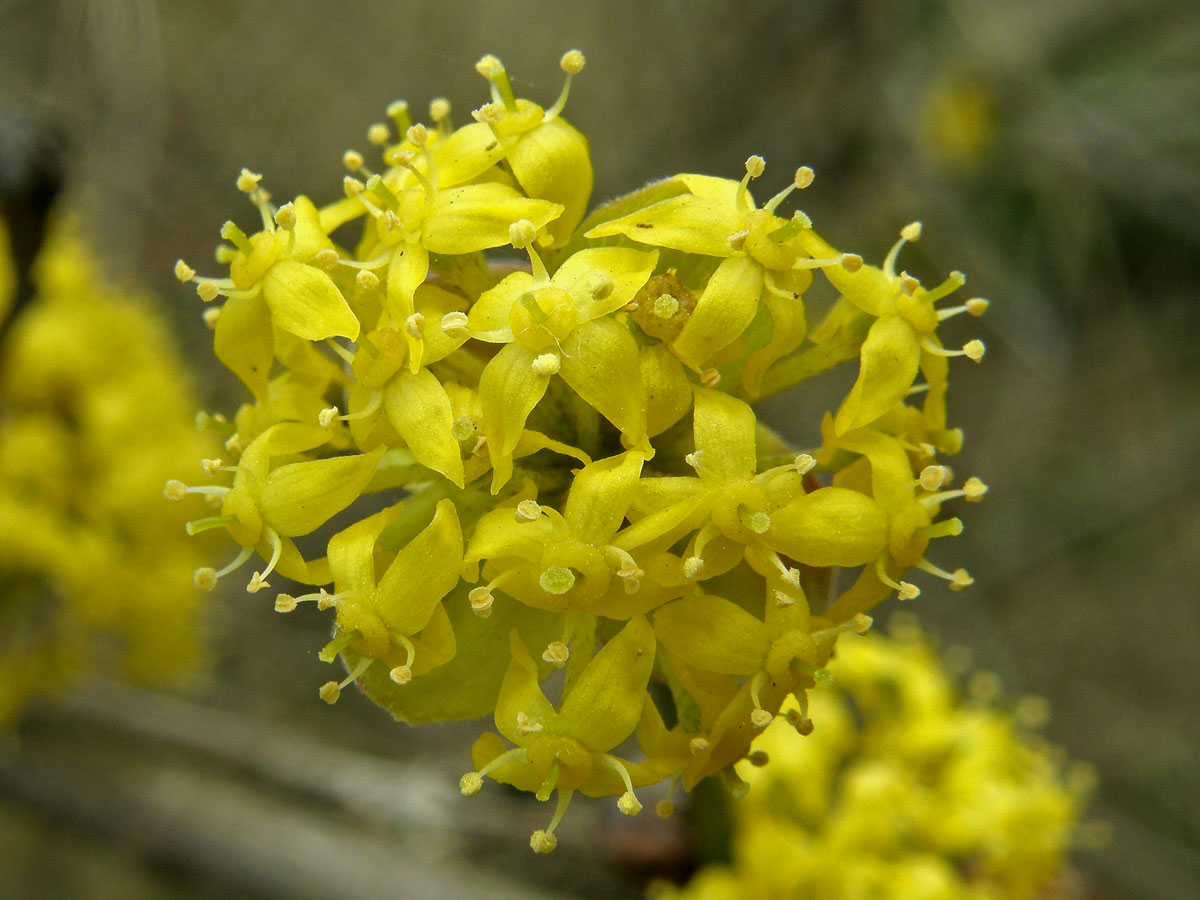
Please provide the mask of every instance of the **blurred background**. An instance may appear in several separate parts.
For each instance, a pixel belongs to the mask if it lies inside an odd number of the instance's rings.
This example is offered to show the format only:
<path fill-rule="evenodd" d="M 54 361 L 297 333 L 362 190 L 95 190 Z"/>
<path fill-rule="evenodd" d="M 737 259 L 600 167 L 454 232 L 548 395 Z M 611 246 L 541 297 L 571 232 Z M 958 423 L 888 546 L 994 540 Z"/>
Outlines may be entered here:
<path fill-rule="evenodd" d="M 681 170 L 737 177 L 751 152 L 768 160 L 759 194 L 770 195 L 803 163 L 818 173 L 801 204 L 829 239 L 878 263 L 905 222 L 921 218 L 926 230 L 903 264 L 929 284 L 955 268 L 968 274 L 968 295 L 992 299 L 989 315 L 958 330 L 989 345 L 982 366 L 954 366 L 950 412 L 968 438 L 955 469 L 984 478 L 993 490 L 938 562 L 969 567 L 977 584 L 962 594 L 930 589 L 908 605 L 943 642 L 964 645 L 1014 693 L 1038 693 L 1052 702 L 1051 740 L 1098 768 L 1100 787 L 1092 815 L 1111 823 L 1113 840 L 1077 858 L 1092 896 L 1172 900 L 1196 895 L 1200 857 L 1200 299 L 1200 6 L 1186 0 L 969 0 L 698 3 L 614 0 L 601 4 L 423 2 L 4 0 L 0 4 L 0 105 L 46 122 L 63 138 L 67 197 L 114 279 L 151 288 L 193 363 L 204 408 L 232 411 L 242 398 L 232 378 L 215 366 L 195 295 L 170 277 L 177 256 L 205 270 L 225 218 L 253 219 L 233 180 L 242 165 L 261 172 L 275 196 L 339 197 L 344 149 L 367 149 L 366 129 L 398 97 L 420 110 L 436 95 L 451 99 L 460 124 L 487 94 L 472 65 L 486 51 L 504 59 L 520 94 L 548 105 L 560 90 L 559 55 L 576 46 L 588 55 L 565 115 L 591 138 L 598 201 Z M 576 804 L 560 832 L 560 851 L 535 866 L 524 844 L 544 811 L 494 790 L 464 802 L 455 787 L 475 725 L 406 729 L 356 695 L 329 709 L 315 695 L 330 670 L 315 659 L 327 625 L 315 615 L 277 616 L 261 598 L 215 597 L 208 625 L 212 662 L 204 681 L 186 694 L 150 695 L 102 684 L 30 712 L 0 755 L 0 896 L 17 898 L 632 897 L 639 891 L 630 871 L 678 855 L 679 833 L 648 815 L 627 822 L 606 804 Z M 770 421 L 801 444 L 812 444 L 824 398 L 800 393 L 771 400 Z"/>

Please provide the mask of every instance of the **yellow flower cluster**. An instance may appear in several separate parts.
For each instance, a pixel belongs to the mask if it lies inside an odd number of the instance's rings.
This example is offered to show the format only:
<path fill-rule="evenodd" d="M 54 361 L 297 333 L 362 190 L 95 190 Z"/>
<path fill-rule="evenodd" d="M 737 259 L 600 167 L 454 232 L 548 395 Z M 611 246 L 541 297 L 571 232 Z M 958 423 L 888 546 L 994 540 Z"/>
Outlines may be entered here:
<path fill-rule="evenodd" d="M 492 99 L 456 129 L 446 99 L 432 101 L 429 125 L 415 123 L 401 100 L 367 134 L 383 155 L 378 172 L 356 150 L 345 153 L 344 197 L 320 208 L 305 196 L 274 206 L 256 174 L 244 169 L 237 182 L 261 212 L 261 229 L 250 236 L 229 221 L 219 253 L 229 277 L 203 278 L 181 260 L 175 273 L 208 303 L 217 355 L 253 393 L 227 430 L 229 462 L 212 465 L 212 485 L 168 484 L 169 497 L 198 492 L 221 498 L 221 513 L 191 527 L 226 529 L 242 549 L 227 567 L 197 571 L 196 583 L 207 589 L 258 554 L 248 591 L 262 590 L 273 572 L 320 589 L 274 601 L 282 613 L 305 601 L 336 613 L 334 636 L 321 658 L 343 658 L 349 674 L 320 688 L 329 703 L 353 682 L 399 719 L 414 723 L 494 714 L 497 731 L 479 738 L 461 791 L 474 794 L 485 776 L 560 802 L 552 822 L 531 844 L 546 853 L 572 793 L 618 797 L 622 812 L 637 813 L 636 786 L 677 778 L 687 788 L 741 759 L 790 694 L 804 702 L 840 632 L 870 627 L 865 612 L 891 593 L 917 595 L 901 574 L 913 565 L 964 588 L 966 571 L 946 572 L 925 559 L 930 540 L 960 531 L 957 518 L 938 518 L 947 501 L 979 499 L 987 489 L 973 477 L 954 490 L 938 455 L 957 452 L 962 436 L 944 421 L 948 356 L 982 357 L 980 341 L 946 351 L 936 333 L 945 318 L 987 308 L 979 298 L 949 309 L 934 306 L 964 282 L 957 272 L 932 290 L 896 267 L 898 252 L 921 228 L 910 224 L 880 268 L 828 245 L 801 211 L 784 218 L 780 206 L 814 176 L 801 167 L 789 186 L 759 207 L 749 189 L 765 163 L 751 156 L 741 180 L 685 174 L 657 182 L 586 213 L 593 179 L 586 138 L 560 117 L 569 85 L 585 61 L 575 50 L 561 58 L 567 85 L 550 109 L 514 96 L 506 70 L 493 56 L 478 62 Z M 757 420 L 749 402 L 849 361 L 860 361 L 858 378 L 811 453 L 799 453 Z M 810 331 L 806 295 L 817 269 L 837 292 Z M 854 584 L 831 598 L 832 567 L 860 569 Z M 642 754 L 636 762 L 613 753 L 633 737 Z M 541 685 L 557 669 L 565 670 L 550 701 Z"/>
<path fill-rule="evenodd" d="M 203 456 L 209 443 L 193 426 L 194 399 L 166 328 L 141 301 L 105 282 L 87 251 L 67 226 L 55 227 L 35 266 L 38 293 L 6 332 L 0 348 L 0 681 L 0 726 L 12 720 L 30 696 L 62 685 L 81 669 L 153 682 L 185 673 L 197 658 L 199 598 L 186 582 L 187 574 L 201 561 L 204 549 L 185 535 L 183 511 L 163 506 L 159 490 L 182 455 Z M 13 279 L 0 271 L 0 309 L 8 308 Z M 0 270 L 10 266 L 6 249 L 0 251 Z M 0 228 L 0 248 L 8 241 Z"/>
<path fill-rule="evenodd" d="M 833 682 L 810 693 L 810 709 L 821 725 L 805 740 L 779 720 L 755 740 L 750 761 L 737 765 L 750 790 L 734 809 L 733 863 L 703 868 L 684 889 L 662 888 L 657 900 L 786 900 L 815 897 L 830 900 L 870 897 L 882 900 L 1046 900 L 1070 896 L 1067 857 L 1092 776 L 1086 767 L 1074 765 L 1065 773 L 1060 759 L 1017 720 L 1035 725 L 1045 717 L 1044 700 L 1026 697 L 1011 713 L 984 699 L 964 702 L 932 649 L 912 624 L 892 628 L 892 638 L 874 634 L 841 643 L 830 666 Z"/>

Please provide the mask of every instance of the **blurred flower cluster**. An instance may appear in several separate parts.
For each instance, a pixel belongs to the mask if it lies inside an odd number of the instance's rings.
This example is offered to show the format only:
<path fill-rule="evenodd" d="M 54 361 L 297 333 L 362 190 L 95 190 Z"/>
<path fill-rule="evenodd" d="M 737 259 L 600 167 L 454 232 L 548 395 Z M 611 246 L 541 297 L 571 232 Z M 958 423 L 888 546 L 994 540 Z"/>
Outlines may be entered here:
<path fill-rule="evenodd" d="M 573 793 L 617 797 L 622 813 L 639 812 L 635 787 L 670 779 L 689 789 L 703 777 L 731 770 L 791 696 L 787 720 L 803 734 L 812 729 L 805 692 L 819 681 L 839 633 L 870 628 L 867 611 L 896 591 L 903 600 L 920 592 L 904 575 L 914 567 L 959 589 L 972 582 L 965 570 L 946 571 L 927 558 L 932 542 L 962 530 L 944 504 L 981 499 L 987 488 L 975 477 L 956 486 L 941 458 L 958 452 L 963 435 L 945 419 L 949 360 L 983 357 L 978 339 L 947 350 L 938 334 L 943 320 L 987 309 L 981 298 L 937 306 L 965 282 L 957 271 L 932 288 L 898 268 L 900 250 L 922 231 L 912 222 L 878 267 L 833 246 L 785 203 L 814 180 L 807 166 L 762 204 L 751 194 L 765 161 L 751 156 L 740 179 L 683 173 L 587 211 L 593 181 L 587 139 L 560 116 L 583 55 L 573 50 L 561 58 L 567 84 L 549 109 L 515 96 L 504 65 L 490 55 L 477 64 L 492 98 L 455 129 L 447 100 L 434 99 L 425 125 L 399 100 L 367 134 L 383 158 L 378 172 L 357 150 L 344 154 L 343 197 L 322 207 L 304 196 L 274 205 L 259 175 L 244 169 L 236 182 L 262 217 L 252 234 L 227 221 L 217 255 L 229 275 L 207 278 L 181 260 L 175 274 L 204 300 L 217 356 L 254 395 L 231 420 L 207 418 L 225 436 L 226 458 L 205 460 L 210 484 L 166 483 L 168 499 L 202 493 L 220 504 L 219 514 L 191 522 L 191 531 L 224 529 L 242 548 L 227 566 L 197 570 L 196 585 L 210 589 L 258 556 L 246 589 L 256 594 L 277 574 L 315 588 L 275 596 L 280 613 L 306 603 L 335 613 L 334 634 L 320 657 L 343 660 L 348 674 L 319 690 L 329 703 L 353 683 L 399 719 L 413 723 L 494 715 L 497 732 L 480 737 L 461 791 L 474 795 L 487 777 L 559 802 L 551 823 L 530 840 L 537 852 L 553 850 L 555 829 Z M 840 404 L 810 429 L 820 444 L 802 453 L 758 421 L 750 403 L 844 364 L 857 364 L 858 376 Z M 835 591 L 836 567 L 858 571 Z"/>
<path fill-rule="evenodd" d="M 1093 778 L 1090 768 L 1078 763 L 1064 768 L 1061 754 L 1032 732 L 1047 718 L 1045 700 L 1027 696 L 1007 710 L 996 703 L 996 681 L 990 673 L 975 673 L 969 682 L 966 700 L 916 625 L 893 621 L 889 638 L 875 633 L 840 643 L 830 668 L 834 682 L 811 693 L 810 709 L 821 725 L 811 737 L 802 740 L 781 721 L 771 725 L 754 743 L 750 760 L 738 765 L 751 790 L 735 808 L 732 862 L 703 868 L 684 889 L 663 888 L 654 895 L 662 900 L 740 900 L 744 898 L 926 898 L 930 900 L 1046 900 L 1074 896 L 1066 861 Z"/>
<path fill-rule="evenodd" d="M 69 223 L 57 223 L 35 264 L 36 294 L 6 330 L 0 351 L 0 723 L 10 723 L 31 696 L 59 687 L 83 670 L 156 683 L 188 672 L 201 651 L 198 595 L 185 580 L 206 550 L 184 534 L 185 510 L 163 506 L 159 492 L 163 479 L 176 470 L 181 456 L 205 455 L 211 440 L 195 430 L 189 379 L 173 349 L 170 335 L 149 304 L 106 282 Z M 0 319 L 10 311 L 15 280 L 7 249 L 7 235 L 0 225 Z"/>

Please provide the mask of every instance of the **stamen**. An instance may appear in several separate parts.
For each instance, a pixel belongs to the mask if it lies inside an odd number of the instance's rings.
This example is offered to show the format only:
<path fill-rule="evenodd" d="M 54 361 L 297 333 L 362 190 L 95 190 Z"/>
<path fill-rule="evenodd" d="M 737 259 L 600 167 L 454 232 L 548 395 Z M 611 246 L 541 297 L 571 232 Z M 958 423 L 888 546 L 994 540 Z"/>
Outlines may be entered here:
<path fill-rule="evenodd" d="M 548 377 L 558 373 L 561 367 L 561 361 L 559 356 L 554 353 L 545 353 L 538 356 L 531 362 L 531 367 L 535 374 L 544 377 Z"/>
<path fill-rule="evenodd" d="M 564 669 L 569 659 L 569 647 L 561 641 L 554 641 L 547 645 L 542 655 L 542 659 L 558 669 Z"/>
<path fill-rule="evenodd" d="M 211 330 L 215 330 L 220 317 L 221 311 L 220 307 L 211 307 L 202 311 L 202 319 L 206 326 Z"/>
<path fill-rule="evenodd" d="M 719 372 L 716 368 L 707 368 L 700 372 L 699 377 L 702 384 L 706 387 L 715 388 L 721 381 L 721 376 Z"/>
<path fill-rule="evenodd" d="M 535 500 L 529 499 L 524 499 L 519 502 L 514 511 L 514 520 L 519 523 L 526 523 L 538 520 L 542 514 L 542 507 Z"/>
<path fill-rule="evenodd" d="M 443 133 L 452 129 L 450 118 L 451 112 L 451 103 L 446 97 L 438 97 L 431 100 L 429 108 L 430 118 L 438 127 L 439 132 Z"/>
<path fill-rule="evenodd" d="M 313 264 L 317 267 L 327 272 L 331 271 L 339 265 L 341 261 L 336 250 L 329 248 L 324 248 L 315 253 L 313 259 Z"/>
<path fill-rule="evenodd" d="M 584 54 L 577 50 L 570 50 L 565 53 L 560 60 L 560 68 L 567 74 L 559 96 L 553 105 L 544 114 L 543 121 L 549 121 L 560 115 L 567 102 L 573 77 L 581 72 L 585 64 Z"/>
<path fill-rule="evenodd" d="M 943 521 L 920 527 L 916 530 L 916 534 L 924 538 L 930 539 L 957 536 L 963 532 L 963 524 L 961 520 L 955 517 Z"/>
<path fill-rule="evenodd" d="M 680 780 L 680 776 L 675 776 L 669 780 L 667 791 L 667 797 L 656 804 L 656 813 L 659 817 L 664 819 L 672 817 L 675 811 L 675 806 L 673 799 L 677 786 Z"/>
<path fill-rule="evenodd" d="M 709 750 L 711 746 L 710 742 L 703 736 L 697 736 L 690 739 L 689 744 L 689 751 L 693 754 L 698 754 L 703 753 Z"/>
<path fill-rule="evenodd" d="M 890 278 L 896 278 L 895 264 L 901 250 L 906 243 L 918 240 L 922 229 L 920 221 L 913 221 L 900 230 L 900 238 L 892 247 L 886 257 L 882 267 L 885 274 Z"/>
<path fill-rule="evenodd" d="M 624 589 L 627 594 L 637 593 L 640 588 L 641 581 L 645 574 L 644 570 L 639 566 L 634 558 L 626 551 L 618 547 L 610 545 L 604 549 L 609 559 L 610 563 L 615 559 L 617 566 L 615 573 L 624 583 Z"/>
<path fill-rule="evenodd" d="M 754 706 L 750 716 L 751 722 L 754 727 L 762 729 L 770 724 L 774 716 L 763 708 L 759 695 L 760 690 L 767 678 L 766 670 L 759 670 L 752 679 L 750 687 L 750 696 Z"/>
<path fill-rule="evenodd" d="M 558 804 L 548 828 L 534 831 L 530 839 L 530 846 L 536 853 L 545 854 L 552 852 L 558 844 L 553 831 L 558 827 L 568 807 L 574 792 L 570 791 L 558 790 Z"/>
<path fill-rule="evenodd" d="M 962 272 L 956 270 L 951 272 L 941 285 L 927 292 L 925 299 L 932 303 L 942 299 L 957 290 L 965 284 L 966 278 Z"/>
<path fill-rule="evenodd" d="M 793 709 L 788 709 L 785 715 L 786 721 L 802 736 L 808 736 L 814 731 L 814 723 L 810 718 L 799 710 Z"/>
<path fill-rule="evenodd" d="M 624 815 L 635 816 L 642 810 L 643 806 L 634 795 L 632 781 L 627 768 L 623 762 L 617 758 L 607 753 L 601 756 L 602 761 L 619 774 L 625 784 L 626 792 L 618 799 L 618 808 Z"/>
<path fill-rule="evenodd" d="M 921 472 L 917 483 L 925 490 L 930 491 L 937 491 L 946 481 L 949 475 L 949 471 L 945 466 L 939 465 L 931 465 L 924 468 Z"/>
<path fill-rule="evenodd" d="M 378 276 L 372 271 L 365 269 L 360 269 L 355 278 L 356 284 L 361 291 L 365 293 L 369 293 L 374 291 L 379 288 L 381 282 Z"/>
<path fill-rule="evenodd" d="M 960 351 L 948 350 L 935 344 L 930 338 L 926 338 L 920 343 L 923 350 L 937 356 L 950 357 L 965 356 L 973 362 L 980 362 L 984 355 L 986 348 L 982 341 L 976 339 L 967 342 Z"/>
<path fill-rule="evenodd" d="M 286 231 L 292 231 L 296 226 L 298 220 L 293 201 L 289 202 L 279 208 L 273 217 L 275 222 L 278 226 Z"/>
<path fill-rule="evenodd" d="M 221 291 L 215 282 L 208 280 L 197 282 L 196 291 L 201 300 L 206 303 L 211 302 L 221 295 Z"/>
<path fill-rule="evenodd" d="M 800 258 L 792 265 L 792 269 L 814 269 L 835 266 L 841 266 L 849 272 L 857 271 L 862 266 L 862 258 L 858 254 L 844 253 L 837 257 L 831 258 Z"/>
<path fill-rule="evenodd" d="M 394 633 L 390 636 L 406 650 L 406 659 L 405 663 L 390 670 L 389 676 L 393 682 L 399 685 L 409 684 L 413 676 L 411 667 L 414 660 L 416 651 L 414 645 L 406 636 Z"/>
<path fill-rule="evenodd" d="M 196 270 L 189 266 L 182 259 L 178 259 L 173 270 L 176 278 L 182 283 L 186 283 L 192 280 L 197 275 Z"/>
<path fill-rule="evenodd" d="M 375 660 L 363 657 L 340 683 L 331 681 L 324 684 L 320 689 L 319 694 L 320 698 L 331 705 L 339 699 L 341 691 L 358 680 L 366 671 Z"/>
<path fill-rule="evenodd" d="M 704 570 L 704 563 L 703 559 L 697 556 L 689 556 L 683 560 L 683 572 L 686 578 L 693 580 L 697 579 Z"/>
<path fill-rule="evenodd" d="M 685 463 L 699 473 L 703 468 L 703 464 L 704 450 L 698 450 L 685 454 L 684 459 Z"/>
<path fill-rule="evenodd" d="M 382 122 L 375 122 L 368 129 L 366 135 L 368 142 L 374 146 L 381 147 L 390 141 L 391 133 L 387 124 Z"/>
<path fill-rule="evenodd" d="M 550 279 L 543 261 L 533 246 L 537 237 L 537 229 L 530 220 L 520 219 L 510 225 L 509 233 L 510 237 L 510 242 L 515 249 L 526 249 L 530 259 L 535 285 L 541 286 L 548 283 Z"/>
<path fill-rule="evenodd" d="M 903 601 L 916 598 L 921 594 L 918 587 L 906 581 L 896 581 L 887 573 L 884 563 L 884 556 L 876 559 L 875 568 L 877 577 L 884 584 L 897 591 L 899 600 Z"/>
<path fill-rule="evenodd" d="M 476 66 L 476 70 L 490 81 L 495 102 L 502 103 L 507 111 L 514 113 L 517 109 L 516 99 L 505 68 L 498 58 L 489 54 L 480 59 Z"/>
<path fill-rule="evenodd" d="M 263 177 L 262 173 L 254 173 L 246 168 L 242 168 L 237 178 L 236 183 L 237 189 L 242 192 L 248 194 L 254 193 L 257 189 Z"/>
<path fill-rule="evenodd" d="M 439 326 L 446 335 L 453 337 L 457 336 L 468 330 L 468 324 L 469 320 L 467 314 L 459 311 L 452 311 L 444 315 Z"/>
<path fill-rule="evenodd" d="M 318 423 L 320 427 L 326 429 L 331 428 L 334 424 L 339 419 L 340 411 L 337 406 L 333 406 L 321 410 L 318 416 Z"/>
<path fill-rule="evenodd" d="M 817 464 L 816 459 L 808 453 L 799 453 L 796 457 L 793 464 L 796 472 L 802 476 L 807 474 L 814 469 Z"/>
<path fill-rule="evenodd" d="M 917 567 L 931 574 L 949 581 L 951 590 L 962 590 L 974 583 L 974 580 L 964 568 L 957 569 L 952 573 L 947 572 L 923 558 L 917 563 Z"/>
<path fill-rule="evenodd" d="M 255 593 L 269 585 L 265 579 L 273 571 L 281 556 L 282 548 L 282 542 L 278 534 L 272 528 L 264 528 L 264 534 L 272 548 L 272 553 L 265 569 L 261 572 L 255 571 L 246 589 L 250 593 Z"/>

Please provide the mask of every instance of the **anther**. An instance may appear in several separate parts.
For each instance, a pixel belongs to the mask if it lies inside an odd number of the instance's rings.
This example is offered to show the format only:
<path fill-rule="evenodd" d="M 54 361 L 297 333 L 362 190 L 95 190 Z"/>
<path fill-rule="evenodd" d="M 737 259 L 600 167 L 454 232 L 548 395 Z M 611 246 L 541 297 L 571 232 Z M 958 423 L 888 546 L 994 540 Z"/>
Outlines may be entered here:
<path fill-rule="evenodd" d="M 745 160 L 745 169 L 748 176 L 753 179 L 761 177 L 765 170 L 765 161 L 763 157 L 758 155 L 752 155 Z"/>
<path fill-rule="evenodd" d="M 246 591 L 249 593 L 256 593 L 262 589 L 270 586 L 261 572 L 255 571 L 252 575 L 251 579 L 247 585 Z"/>
<path fill-rule="evenodd" d="M 977 502 L 988 492 L 988 486 L 977 477 L 972 476 L 963 484 L 962 489 L 964 498 L 971 502 Z"/>
<path fill-rule="evenodd" d="M 242 168 L 236 180 L 236 185 L 238 190 L 244 193 L 249 194 L 253 193 L 258 187 L 262 179 L 262 174 L 254 173 L 246 168 Z"/>
<path fill-rule="evenodd" d="M 709 368 L 703 370 L 700 374 L 700 380 L 703 385 L 710 388 L 715 387 L 721 382 L 721 376 L 718 370 L 714 368 Z"/>
<path fill-rule="evenodd" d="M 231 452 L 240 454 L 243 448 L 242 441 L 240 435 L 236 432 L 223 442 L 225 449 Z"/>
<path fill-rule="evenodd" d="M 524 711 L 519 711 L 516 715 L 516 729 L 518 734 L 523 735 L 528 735 L 540 733 L 543 729 L 543 724 L 532 719 Z"/>
<path fill-rule="evenodd" d="M 914 584 L 901 580 L 898 585 L 898 599 L 904 601 L 917 598 L 920 594 L 920 589 Z"/>
<path fill-rule="evenodd" d="M 687 465 L 697 471 L 701 470 L 703 466 L 703 457 L 704 455 L 702 450 L 686 453 L 683 460 Z"/>
<path fill-rule="evenodd" d="M 868 632 L 873 624 L 873 618 L 863 613 L 857 613 L 852 619 L 853 627 L 854 631 L 860 635 Z"/>
<path fill-rule="evenodd" d="M 707 739 L 701 736 L 697 736 L 692 738 L 689 742 L 689 749 L 691 753 L 696 754 L 702 753 L 710 749 L 711 745 Z"/>
<path fill-rule="evenodd" d="M 509 232 L 510 238 L 510 242 L 515 249 L 523 249 L 530 246 L 534 241 L 536 237 L 536 228 L 531 221 L 524 219 L 520 219 L 510 225 Z"/>
<path fill-rule="evenodd" d="M 451 113 L 451 103 L 446 97 L 438 97 L 431 100 L 429 109 L 431 121 L 439 124 L 448 119 Z"/>
<path fill-rule="evenodd" d="M 203 302 L 212 302 L 220 295 L 220 291 L 215 283 L 208 281 L 198 282 L 196 289 L 197 294 Z"/>
<path fill-rule="evenodd" d="M 557 845 L 557 839 L 554 834 L 542 829 L 538 829 L 531 834 L 530 841 L 530 847 L 535 853 L 542 854 L 547 854 L 553 851 Z"/>
<path fill-rule="evenodd" d="M 409 683 L 413 676 L 410 666 L 406 665 L 401 665 L 391 669 L 389 673 L 390 680 L 399 685 L 405 685 Z"/>
<path fill-rule="evenodd" d="M 620 812 L 627 816 L 635 816 L 643 809 L 643 805 L 636 797 L 632 791 L 627 791 L 619 798 L 617 806 Z"/>
<path fill-rule="evenodd" d="M 360 180 L 349 175 L 343 177 L 343 190 L 347 197 L 355 197 L 362 193 L 365 189 L 365 184 Z"/>
<path fill-rule="evenodd" d="M 184 499 L 188 492 L 188 487 L 181 481 L 175 479 L 171 479 L 166 482 L 163 488 L 163 496 L 168 500 L 174 502 L 178 502 Z"/>
<path fill-rule="evenodd" d="M 850 253 L 843 253 L 841 257 L 841 265 L 848 273 L 853 273 L 861 269 L 863 264 L 863 259 L 860 254 Z"/>
<path fill-rule="evenodd" d="M 484 124 L 495 125 L 500 121 L 503 108 L 494 103 L 488 103 L 472 111 L 472 117 L 477 121 Z"/>
<path fill-rule="evenodd" d="M 213 590 L 216 586 L 218 579 L 217 580 L 216 570 L 211 567 L 202 567 L 196 569 L 193 576 L 193 582 L 195 587 L 200 590 L 209 591 Z"/>
<path fill-rule="evenodd" d="M 693 580 L 698 578 L 703 571 L 704 567 L 704 563 L 703 559 L 697 556 L 691 556 L 684 559 L 682 566 L 685 577 Z"/>
<path fill-rule="evenodd" d="M 783 591 L 778 589 L 774 591 L 775 604 L 776 608 L 787 608 L 795 605 L 795 598 Z"/>
<path fill-rule="evenodd" d="M 453 311 L 443 315 L 440 325 L 443 332 L 448 335 L 454 336 L 460 334 L 468 329 L 468 324 L 469 320 L 467 314 L 459 311 Z"/>
<path fill-rule="evenodd" d="M 959 568 L 952 573 L 949 586 L 951 590 L 963 590 L 973 584 L 974 580 L 969 574 L 965 568 Z"/>
<path fill-rule="evenodd" d="M 657 816 L 664 819 L 671 818 L 675 812 L 675 807 L 674 803 L 668 800 L 661 800 L 656 805 L 655 811 Z"/>
<path fill-rule="evenodd" d="M 914 242 L 920 238 L 922 231 L 922 223 L 919 221 L 913 221 L 900 230 L 900 235 L 905 241 Z"/>
<path fill-rule="evenodd" d="M 514 520 L 519 523 L 523 523 L 535 521 L 541 517 L 542 513 L 542 508 L 535 500 L 529 499 L 524 499 L 517 504 L 514 513 Z"/>
<path fill-rule="evenodd" d="M 408 128 L 405 133 L 406 139 L 415 146 L 420 147 L 424 146 L 428 138 L 428 131 L 425 125 L 421 123 L 416 123 Z"/>
<path fill-rule="evenodd" d="M 222 470 L 223 462 L 220 458 L 206 458 L 200 460 L 200 468 L 211 477 L 215 477 L 218 472 Z"/>
<path fill-rule="evenodd" d="M 816 466 L 817 462 L 815 458 L 807 453 L 802 453 L 797 455 L 793 463 L 796 472 L 800 475 L 804 475 L 810 472 Z"/>
<path fill-rule="evenodd" d="M 356 283 L 360 290 L 364 292 L 371 292 L 379 288 L 381 282 L 377 275 L 369 270 L 364 269 L 359 271 L 356 277 Z"/>
<path fill-rule="evenodd" d="M 364 159 L 361 153 L 355 150 L 351 149 L 343 153 L 342 161 L 345 168 L 350 172 L 357 172 L 364 166 Z"/>
<path fill-rule="evenodd" d="M 419 312 L 414 312 L 405 319 L 403 326 L 406 333 L 414 339 L 419 340 L 423 339 L 423 335 L 425 320 L 423 315 Z"/>
<path fill-rule="evenodd" d="M 279 208 L 274 215 L 274 220 L 278 226 L 286 231 L 290 231 L 294 229 L 298 221 L 294 203 L 288 202 Z"/>
<path fill-rule="evenodd" d="M 274 605 L 275 612 L 287 614 L 294 611 L 298 606 L 296 598 L 289 594 L 281 593 L 277 595 Z"/>
<path fill-rule="evenodd" d="M 572 49 L 563 54 L 560 60 L 560 68 L 566 73 L 570 75 L 576 75 L 584 69 L 585 61 L 585 57 L 578 49 Z"/>
<path fill-rule="evenodd" d="M 318 417 L 318 423 L 321 428 L 331 428 L 338 419 L 340 412 L 338 407 L 334 406 L 320 410 Z"/>
<path fill-rule="evenodd" d="M 378 122 L 373 124 L 368 128 L 367 135 L 367 139 L 373 146 L 381 146 L 387 143 L 391 135 L 389 127 L 384 123 Z"/>
<path fill-rule="evenodd" d="M 796 170 L 794 177 L 794 184 L 797 189 L 803 190 L 812 184 L 815 176 L 813 169 L 807 166 L 802 166 Z"/>
<path fill-rule="evenodd" d="M 834 681 L 834 677 L 828 668 L 816 668 L 813 673 L 813 678 L 817 685 L 823 687 L 828 687 L 832 685 Z"/>
<path fill-rule="evenodd" d="M 340 258 L 336 250 L 329 248 L 323 248 L 314 255 L 313 262 L 315 266 L 325 271 L 330 271 L 336 267 L 340 262 Z"/>
<path fill-rule="evenodd" d="M 491 54 L 487 54 L 478 61 L 475 66 L 476 71 L 482 76 L 490 79 L 495 70 L 503 68 L 501 61 L 495 56 Z"/>
<path fill-rule="evenodd" d="M 772 721 L 774 717 L 767 710 L 760 708 L 756 708 L 751 712 L 750 719 L 752 724 L 755 728 L 762 729 L 766 728 Z"/>
<path fill-rule="evenodd" d="M 191 267 L 180 258 L 175 264 L 174 269 L 174 275 L 180 282 L 185 283 L 189 281 L 196 276 L 196 270 Z"/>
<path fill-rule="evenodd" d="M 535 373 L 540 376 L 547 377 L 554 375 L 561 369 L 561 361 L 558 355 L 551 353 L 546 353 L 538 356 L 531 362 L 531 367 Z"/>
<path fill-rule="evenodd" d="M 978 317 L 983 315 L 989 307 L 990 303 L 987 299 L 981 298 L 971 298 L 966 301 L 964 305 L 968 314 Z"/>
<path fill-rule="evenodd" d="M 806 736 L 812 733 L 814 728 L 812 720 L 798 710 L 794 709 L 788 709 L 785 715 L 786 721 L 802 736 Z"/>
<path fill-rule="evenodd" d="M 974 362 L 979 362 L 983 358 L 986 349 L 984 343 L 977 339 L 966 342 L 962 349 L 963 354 L 969 359 Z"/>
<path fill-rule="evenodd" d="M 463 797 L 472 797 L 479 793 L 483 785 L 483 779 L 479 773 L 474 771 L 464 774 L 460 779 L 459 788 Z"/>
<path fill-rule="evenodd" d="M 728 238 L 728 242 L 730 246 L 735 252 L 739 252 L 744 248 L 745 242 L 749 234 L 749 230 L 742 230 L 731 234 Z"/>
<path fill-rule="evenodd" d="M 481 586 L 473 589 L 468 593 L 468 598 L 473 611 L 476 615 L 482 618 L 487 618 L 491 613 L 494 602 L 494 596 L 491 591 L 487 586 Z"/>
<path fill-rule="evenodd" d="M 319 698 L 330 705 L 335 704 L 340 697 L 341 690 L 337 682 L 333 681 L 329 681 L 322 685 L 319 690 Z"/>
<path fill-rule="evenodd" d="M 220 307 L 209 307 L 202 312 L 202 319 L 208 328 L 215 330 L 220 317 L 221 311 Z"/>
<path fill-rule="evenodd" d="M 554 641 L 547 645 L 542 655 L 543 660 L 558 669 L 565 668 L 569 658 L 569 649 L 567 645 L 561 641 Z"/>
<path fill-rule="evenodd" d="M 942 487 L 949 475 L 949 471 L 945 466 L 939 465 L 931 465 L 925 467 L 921 472 L 918 481 L 920 487 L 927 491 L 935 491 Z"/>
<path fill-rule="evenodd" d="M 751 765 L 760 768 L 766 766 L 769 762 L 770 758 L 768 752 L 761 750 L 755 750 L 748 754 L 746 758 Z"/>

